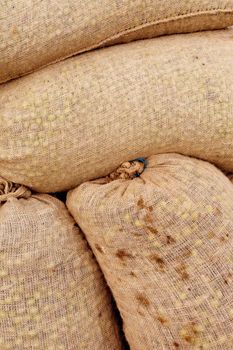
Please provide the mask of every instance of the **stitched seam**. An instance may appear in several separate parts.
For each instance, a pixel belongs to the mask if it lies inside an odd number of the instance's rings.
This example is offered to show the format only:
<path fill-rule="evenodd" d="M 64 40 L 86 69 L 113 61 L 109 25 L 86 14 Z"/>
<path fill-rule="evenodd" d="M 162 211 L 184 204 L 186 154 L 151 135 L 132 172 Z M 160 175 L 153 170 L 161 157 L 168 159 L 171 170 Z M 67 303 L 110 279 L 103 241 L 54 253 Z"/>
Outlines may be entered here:
<path fill-rule="evenodd" d="M 124 35 L 130 34 L 138 30 L 146 28 L 151 26 L 155 26 L 166 23 L 177 21 L 183 19 L 191 18 L 203 15 L 227 14 L 233 14 L 233 9 L 215 9 L 208 11 L 197 11 L 194 13 L 185 14 L 179 15 L 175 17 L 171 17 L 163 18 L 162 20 L 158 20 L 149 22 L 143 22 L 137 25 L 126 29 L 110 36 L 102 40 L 97 43 L 90 46 L 87 46 L 73 53 L 66 56 L 63 56 L 52 61 L 35 69 L 19 75 L 9 80 L 2 81 L 0 84 L 28 74 L 32 73 L 48 66 L 55 63 L 60 62 L 66 59 L 77 55 L 86 52 L 96 49 L 105 44 Z"/>
<path fill-rule="evenodd" d="M 135 26 L 127 28 L 126 29 L 100 41 L 100 42 L 90 47 L 86 47 L 80 52 L 83 52 L 91 49 L 93 46 L 98 47 L 107 42 L 116 39 L 121 36 L 129 34 L 140 29 L 143 29 L 150 26 L 162 24 L 177 21 L 181 19 L 191 18 L 202 15 L 212 15 L 220 13 L 227 14 L 232 14 L 233 16 L 233 9 L 229 10 L 213 9 L 215 10 L 207 11 L 197 11 L 196 13 L 184 14 L 179 15 L 175 17 L 171 17 L 163 18 L 162 20 L 158 20 L 149 22 L 143 22 Z"/>

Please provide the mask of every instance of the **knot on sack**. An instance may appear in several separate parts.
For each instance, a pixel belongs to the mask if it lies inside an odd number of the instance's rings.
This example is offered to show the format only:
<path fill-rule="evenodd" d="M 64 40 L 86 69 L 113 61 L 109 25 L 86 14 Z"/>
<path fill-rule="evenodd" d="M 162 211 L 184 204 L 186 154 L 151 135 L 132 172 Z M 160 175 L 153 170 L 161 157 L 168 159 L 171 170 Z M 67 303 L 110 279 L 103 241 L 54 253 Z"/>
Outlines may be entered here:
<path fill-rule="evenodd" d="M 129 179 L 133 179 L 140 176 L 143 172 L 145 169 L 147 165 L 147 161 L 143 158 L 137 158 L 137 159 L 130 161 L 125 162 L 121 164 L 121 165 L 118 169 L 113 172 L 108 176 L 109 182 L 112 181 L 119 179 L 123 179 L 125 180 Z"/>
<path fill-rule="evenodd" d="M 29 198 L 31 195 L 31 191 L 26 187 L 22 185 L 13 183 L 13 182 L 8 181 L 1 177 L 0 178 L 0 203 L 3 202 L 7 201 L 8 199 L 13 197 L 16 198 Z"/>

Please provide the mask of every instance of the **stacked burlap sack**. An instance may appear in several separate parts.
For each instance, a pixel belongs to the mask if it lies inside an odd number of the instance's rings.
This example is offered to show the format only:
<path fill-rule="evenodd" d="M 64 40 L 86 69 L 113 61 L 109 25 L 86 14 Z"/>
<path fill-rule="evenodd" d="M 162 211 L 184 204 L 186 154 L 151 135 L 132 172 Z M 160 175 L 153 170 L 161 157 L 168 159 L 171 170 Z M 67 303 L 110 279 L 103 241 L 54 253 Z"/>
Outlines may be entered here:
<path fill-rule="evenodd" d="M 233 156 L 231 148 L 233 133 L 233 119 L 231 118 L 233 106 L 233 29 L 227 30 L 175 35 L 135 42 L 90 52 L 50 66 L 42 70 L 0 86 L 0 117 L 2 128 L 0 136 L 0 174 L 9 180 L 26 185 L 40 192 L 52 192 L 70 189 L 84 181 L 106 175 L 125 161 L 140 156 L 149 156 L 156 153 L 177 152 L 208 160 L 229 171 L 233 171 Z"/>
<path fill-rule="evenodd" d="M 114 296 L 124 321 L 124 330 L 132 350 L 169 349 L 207 349 L 230 350 L 233 346 L 233 262 L 232 258 L 233 240 L 233 186 L 226 176 L 211 164 L 196 159 L 174 154 L 164 154 L 150 157 L 146 168 L 140 177 L 130 178 L 130 167 L 127 163 L 120 171 L 107 178 L 85 183 L 69 193 L 67 203 L 69 209 L 84 232 L 96 256 Z"/>
<path fill-rule="evenodd" d="M 0 350 L 122 350 L 127 348 L 115 302 L 120 312 L 127 341 L 131 350 L 233 350 L 233 262 L 232 258 L 233 202 L 233 186 L 229 173 L 233 172 L 233 29 L 226 28 L 233 25 L 233 0 L 160 1 L 156 0 L 120 1 L 64 1 L 12 0 L 1 3 L 0 29 L 0 263 Z M 54 193 L 69 190 L 66 205 L 55 197 L 64 199 L 64 195 Z"/>
<path fill-rule="evenodd" d="M 66 1 L 62 0 L 52 1 L 46 0 L 42 1 L 34 0 L 13 0 L 9 1 L 3 0 L 1 4 L 1 11 L 0 24 L 1 30 L 0 53 L 0 83 L 16 77 L 26 74 L 42 67 L 82 52 L 107 45 L 154 37 L 165 34 L 181 33 L 224 28 L 233 24 L 232 15 L 232 0 L 181 0 L 173 2 L 169 0 L 124 0 L 120 2 L 116 0 L 72 0 Z"/>
<path fill-rule="evenodd" d="M 1 178 L 0 187 L 0 282 L 0 350 L 11 349 L 61 349 L 118 350 L 122 348 L 116 317 L 113 311 L 111 296 L 97 264 L 82 234 L 68 213 L 63 203 L 51 196 L 42 194 L 32 195 L 26 188 L 15 186 Z"/>

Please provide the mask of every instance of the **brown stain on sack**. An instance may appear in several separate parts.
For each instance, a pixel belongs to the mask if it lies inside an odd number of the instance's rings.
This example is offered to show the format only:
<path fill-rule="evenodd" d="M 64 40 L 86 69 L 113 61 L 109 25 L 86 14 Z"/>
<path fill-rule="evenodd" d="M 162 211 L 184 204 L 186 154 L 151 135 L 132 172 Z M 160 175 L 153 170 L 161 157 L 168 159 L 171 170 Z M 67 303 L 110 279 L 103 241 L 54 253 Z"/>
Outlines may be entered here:
<path fill-rule="evenodd" d="M 191 326 L 190 324 L 183 328 L 181 332 L 181 338 L 187 343 L 191 345 L 197 345 L 197 343 L 201 333 L 199 329 L 198 328 L 197 324 L 194 322 L 192 322 Z"/>
<path fill-rule="evenodd" d="M 104 254 L 104 252 L 102 248 L 101 248 L 99 244 L 95 244 L 95 248 L 102 254 Z"/>
<path fill-rule="evenodd" d="M 149 307 L 150 303 L 150 302 L 146 296 L 146 295 L 142 293 L 138 293 L 136 296 L 136 298 L 140 305 L 141 305 L 145 307 Z"/>
<path fill-rule="evenodd" d="M 178 273 L 180 277 L 183 281 L 188 280 L 190 276 L 187 270 L 187 266 L 186 265 L 182 263 L 183 264 L 181 264 L 175 268 L 176 272 Z"/>
<path fill-rule="evenodd" d="M 223 243 L 227 241 L 229 238 L 229 233 L 224 233 L 226 234 L 220 237 L 219 238 L 220 242 L 224 242 Z"/>
<path fill-rule="evenodd" d="M 164 326 L 167 326 L 169 324 L 169 320 L 165 317 L 163 315 L 159 315 L 157 318 L 160 323 Z"/>
<path fill-rule="evenodd" d="M 176 243 L 176 241 L 172 236 L 168 235 L 166 237 L 166 242 L 168 245 L 174 243 Z"/>
<path fill-rule="evenodd" d="M 148 230 L 151 234 L 156 235 L 158 234 L 158 230 L 154 227 L 153 222 L 154 221 L 152 213 L 153 209 L 153 206 L 147 206 L 145 203 L 144 199 L 141 196 L 137 203 L 137 207 L 138 206 L 140 210 L 145 210 L 147 211 L 144 217 L 145 225 L 143 225 L 144 229 Z"/>
<path fill-rule="evenodd" d="M 150 212 L 154 211 L 153 210 L 153 206 L 149 205 L 151 206 L 146 205 L 143 198 L 142 197 L 138 200 L 137 205 L 141 210 L 145 209 Z"/>
<path fill-rule="evenodd" d="M 137 277 L 135 273 L 136 272 L 131 271 L 130 274 L 130 276 L 135 277 Z"/>
<path fill-rule="evenodd" d="M 142 209 L 146 208 L 146 206 L 143 197 L 142 199 L 142 197 L 138 200 L 137 205 L 140 209 Z"/>
<path fill-rule="evenodd" d="M 129 253 L 125 250 L 123 249 L 119 249 L 116 253 L 116 255 L 119 259 L 123 261 L 130 258 L 133 258 L 133 255 Z"/>
<path fill-rule="evenodd" d="M 153 253 L 155 254 L 151 254 L 149 257 L 149 258 L 151 261 L 156 263 L 163 272 L 165 268 L 165 263 L 164 259 L 157 254 Z"/>
<path fill-rule="evenodd" d="M 229 285 L 232 281 L 232 273 L 228 273 L 228 275 L 224 277 L 223 276 L 224 284 Z"/>
<path fill-rule="evenodd" d="M 146 205 L 143 198 L 141 196 L 137 203 L 137 206 L 141 208 L 142 209 L 146 209 L 151 212 L 153 211 L 153 206 L 149 205 L 151 206 Z"/>
<path fill-rule="evenodd" d="M 184 335 L 184 340 L 190 344 L 195 345 L 196 342 L 194 337 L 190 335 L 186 335 L 185 337 Z"/>
<path fill-rule="evenodd" d="M 151 233 L 155 235 L 159 234 L 158 233 L 158 230 L 155 228 L 151 226 L 145 226 L 146 229 L 150 231 L 150 233 Z"/>
<path fill-rule="evenodd" d="M 144 218 L 145 222 L 149 223 L 149 224 L 153 223 L 153 218 L 151 214 L 152 213 L 147 213 Z"/>

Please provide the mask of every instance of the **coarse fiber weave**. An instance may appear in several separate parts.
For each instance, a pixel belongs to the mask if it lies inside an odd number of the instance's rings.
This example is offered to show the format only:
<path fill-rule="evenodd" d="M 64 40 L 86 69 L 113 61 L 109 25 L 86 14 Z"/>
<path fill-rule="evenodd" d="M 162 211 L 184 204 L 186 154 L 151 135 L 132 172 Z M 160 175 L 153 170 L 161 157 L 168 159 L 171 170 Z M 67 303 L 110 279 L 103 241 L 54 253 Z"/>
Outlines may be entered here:
<path fill-rule="evenodd" d="M 0 86 L 0 120 L 1 124 L 0 143 L 0 174 L 9 180 L 31 187 L 40 192 L 52 192 L 70 189 L 85 181 L 107 175 L 123 162 L 137 157 L 166 152 L 176 152 L 205 159 L 216 164 L 229 171 L 233 171 L 233 30 L 229 30 L 175 35 L 135 42 L 98 50 L 69 59 L 22 78 Z"/>
<path fill-rule="evenodd" d="M 0 83 L 35 70 L 41 67 L 81 52 L 106 45 L 166 34 L 198 31 L 224 28 L 233 24 L 233 0 L 135 0 L 84 0 L 71 0 L 67 1 L 61 0 L 52 1 L 48 0 L 1 0 L 0 26 L 1 30 L 0 45 Z"/>
<path fill-rule="evenodd" d="M 84 183 L 68 194 L 67 206 L 84 232 L 97 258 L 115 298 L 123 319 L 125 331 L 131 350 L 208 350 L 232 350 L 233 344 L 233 186 L 227 177 L 212 165 L 206 162 L 175 154 L 166 154 L 149 157 L 148 166 L 140 177 L 132 179 L 120 179 L 111 181 L 111 177 L 106 179 Z"/>
<path fill-rule="evenodd" d="M 33 195 L 25 188 L 14 185 L 0 179 L 0 202 L 8 200 L 0 205 L 0 350 L 92 350 L 97 349 L 118 350 L 122 349 L 109 291 L 97 264 L 84 238 L 67 211 L 63 203 L 48 195 Z"/>

